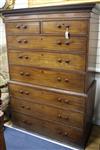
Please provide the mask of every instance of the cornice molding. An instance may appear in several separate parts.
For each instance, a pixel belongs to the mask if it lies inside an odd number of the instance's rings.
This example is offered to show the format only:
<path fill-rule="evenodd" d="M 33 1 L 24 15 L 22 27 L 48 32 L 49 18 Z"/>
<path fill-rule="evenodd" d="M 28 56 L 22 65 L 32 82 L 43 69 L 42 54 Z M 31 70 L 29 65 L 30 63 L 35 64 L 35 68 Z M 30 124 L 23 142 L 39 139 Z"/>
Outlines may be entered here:
<path fill-rule="evenodd" d="M 19 9 L 7 10 L 3 10 L 2 13 L 4 16 L 10 16 L 23 14 L 23 15 L 27 13 L 31 14 L 36 13 L 46 13 L 46 12 L 50 13 L 54 12 L 53 13 L 58 11 L 62 12 L 60 11 L 74 11 L 83 10 L 81 11 L 85 10 L 90 11 L 94 10 L 95 12 L 95 10 L 99 10 L 99 7 L 98 9 L 96 3 L 87 3 L 85 4 L 79 4 L 67 5 L 53 6 L 38 7 L 28 8 Z M 98 11 L 96 11 L 97 14 Z"/>

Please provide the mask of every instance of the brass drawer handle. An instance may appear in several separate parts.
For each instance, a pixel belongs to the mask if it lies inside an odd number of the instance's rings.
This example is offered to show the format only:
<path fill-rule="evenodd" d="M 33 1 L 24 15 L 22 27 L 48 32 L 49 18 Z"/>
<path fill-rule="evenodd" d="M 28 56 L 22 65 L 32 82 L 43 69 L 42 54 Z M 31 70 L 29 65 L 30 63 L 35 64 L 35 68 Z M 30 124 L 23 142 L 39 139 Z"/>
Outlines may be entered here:
<path fill-rule="evenodd" d="M 26 75 L 24 76 L 30 76 L 30 73 L 28 73 L 20 72 L 20 75 L 22 76 Z"/>
<path fill-rule="evenodd" d="M 68 136 L 68 132 L 64 132 L 64 136 Z"/>
<path fill-rule="evenodd" d="M 27 91 L 24 92 L 26 93 L 24 94 L 29 95 L 29 92 Z"/>
<path fill-rule="evenodd" d="M 41 73 L 45 73 L 45 71 L 44 70 L 40 70 Z"/>
<path fill-rule="evenodd" d="M 24 59 L 22 58 L 29 59 L 29 57 L 27 56 L 18 56 L 19 59 Z"/>
<path fill-rule="evenodd" d="M 25 44 L 29 43 L 28 42 L 27 40 L 22 40 L 24 41 L 21 40 L 16 41 L 20 44 L 23 42 Z"/>
<path fill-rule="evenodd" d="M 16 25 L 16 28 L 19 29 L 21 28 L 21 25 Z"/>
<path fill-rule="evenodd" d="M 57 26 L 58 28 L 62 28 L 62 27 L 59 23 Z"/>
<path fill-rule="evenodd" d="M 63 80 L 66 82 L 69 82 L 69 80 L 67 79 Z"/>
<path fill-rule="evenodd" d="M 27 111 L 28 110 L 32 109 L 30 107 L 26 107 Z M 24 105 L 21 106 L 24 110 L 25 106 Z"/>
<path fill-rule="evenodd" d="M 60 59 L 59 57 L 58 62 L 61 63 L 62 61 L 61 57 Z"/>
<path fill-rule="evenodd" d="M 60 114 L 59 113 L 57 117 L 61 119 L 69 120 L 69 117 L 67 116 L 63 116 Z"/>
<path fill-rule="evenodd" d="M 19 90 L 20 94 L 23 94 L 27 95 L 31 94 L 27 91 L 20 90 L 20 92 Z"/>
<path fill-rule="evenodd" d="M 61 114 L 58 114 L 57 118 L 58 116 L 58 118 L 62 118 Z"/>
<path fill-rule="evenodd" d="M 22 40 L 19 40 L 16 42 L 21 43 L 22 43 Z"/>
<path fill-rule="evenodd" d="M 23 124 L 24 123 L 28 125 L 32 125 L 32 123 L 26 120 L 23 120 Z"/>
<path fill-rule="evenodd" d="M 56 79 L 60 82 L 61 81 L 61 77 L 59 77 Z"/>
<path fill-rule="evenodd" d="M 24 24 L 20 25 L 16 25 L 17 30 L 18 29 L 22 29 L 20 28 L 24 29 L 27 29 L 27 25 L 22 25 Z"/>
<path fill-rule="evenodd" d="M 70 28 L 70 25 L 65 25 L 66 28 Z"/>
<path fill-rule="evenodd" d="M 27 25 L 23 25 L 22 27 L 23 29 L 27 29 Z"/>
<path fill-rule="evenodd" d="M 66 45 L 70 45 L 70 42 L 66 41 L 65 44 Z"/>
<path fill-rule="evenodd" d="M 65 100 L 63 101 L 67 104 L 69 104 L 69 100 Z"/>
<path fill-rule="evenodd" d="M 62 42 L 61 41 L 57 41 L 58 46 L 59 45 L 62 45 Z"/>
<path fill-rule="evenodd" d="M 25 72 L 20 72 L 20 76 L 21 74 L 23 77 L 24 73 Z"/>
<path fill-rule="evenodd" d="M 24 94 L 24 91 L 22 90 L 18 91 L 21 93 L 19 94 Z"/>
<path fill-rule="evenodd" d="M 65 60 L 65 63 L 69 64 L 70 62 L 70 60 Z"/>
<path fill-rule="evenodd" d="M 57 26 L 58 28 L 62 28 L 62 26 L 68 28 L 71 26 L 63 24 L 62 25 L 58 24 Z"/>
<path fill-rule="evenodd" d="M 25 76 L 30 76 L 30 73 L 25 73 Z"/>
<path fill-rule="evenodd" d="M 60 96 L 57 100 L 58 102 L 62 102 L 62 98 L 61 100 Z"/>
<path fill-rule="evenodd" d="M 18 58 L 22 59 L 24 57 L 22 56 L 18 56 Z"/>
<path fill-rule="evenodd" d="M 62 119 L 69 120 L 69 117 L 67 115 L 66 117 L 62 117 Z"/>
<path fill-rule="evenodd" d="M 28 56 L 24 56 L 25 59 L 29 59 L 29 57 Z"/>
<path fill-rule="evenodd" d="M 23 41 L 26 45 L 28 42 L 27 40 L 23 40 Z"/>
<path fill-rule="evenodd" d="M 26 107 L 27 110 L 31 110 L 31 108 L 30 107 Z"/>

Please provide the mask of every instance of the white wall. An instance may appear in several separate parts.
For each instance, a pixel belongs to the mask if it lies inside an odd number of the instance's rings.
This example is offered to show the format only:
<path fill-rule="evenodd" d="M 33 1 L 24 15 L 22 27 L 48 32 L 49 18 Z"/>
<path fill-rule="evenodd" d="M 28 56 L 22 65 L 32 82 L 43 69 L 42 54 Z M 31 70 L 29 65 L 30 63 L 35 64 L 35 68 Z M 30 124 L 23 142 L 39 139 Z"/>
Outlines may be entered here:
<path fill-rule="evenodd" d="M 94 113 L 94 123 L 98 125 L 100 125 L 100 74 L 98 74 L 100 73 L 96 74 L 97 85 L 96 86 L 96 94 L 95 101 L 95 105 L 94 108 L 95 106 Z"/>
<path fill-rule="evenodd" d="M 23 8 L 27 8 L 28 6 L 28 0 L 16 0 L 15 2 L 14 9 Z"/>
<path fill-rule="evenodd" d="M 97 83 L 96 90 L 95 106 L 94 113 L 94 123 L 98 124 L 99 126 L 100 124 L 100 16 L 99 18 L 99 31 L 98 35 L 99 33 L 98 39 L 99 39 L 98 43 L 97 54 L 96 70 L 97 71 L 96 76 Z"/>

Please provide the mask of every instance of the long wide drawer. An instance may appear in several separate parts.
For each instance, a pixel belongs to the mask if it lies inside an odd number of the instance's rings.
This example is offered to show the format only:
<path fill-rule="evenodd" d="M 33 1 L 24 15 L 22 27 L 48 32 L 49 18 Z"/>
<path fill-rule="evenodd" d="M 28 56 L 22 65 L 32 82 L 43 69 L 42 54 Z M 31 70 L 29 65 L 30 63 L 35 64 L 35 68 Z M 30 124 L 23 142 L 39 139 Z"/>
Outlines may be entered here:
<path fill-rule="evenodd" d="M 31 87 L 23 85 L 17 84 L 19 83 L 15 84 L 9 83 L 9 87 L 10 95 L 13 97 L 15 97 L 28 100 L 29 101 L 42 104 L 46 104 L 50 106 L 62 107 L 60 108 L 64 109 L 75 110 L 80 112 L 84 112 L 85 108 L 85 97 L 68 94 L 65 94 L 57 92 L 53 92 L 48 90 L 38 89 L 40 88 Z"/>
<path fill-rule="evenodd" d="M 60 109 L 56 107 L 51 107 L 44 104 L 39 104 L 27 101 L 29 100 L 27 99 L 28 100 L 20 99 L 12 97 L 11 98 L 10 104 L 12 111 L 17 111 L 25 114 L 30 115 L 32 116 L 40 119 L 43 118 L 43 120 L 47 120 L 56 122 L 71 126 L 76 127 L 83 129 L 84 125 L 84 113 L 81 113 L 73 111 Z"/>
<path fill-rule="evenodd" d="M 66 20 L 68 21 L 44 21 L 42 24 L 42 32 L 45 33 L 51 34 L 52 33 L 58 34 L 62 34 L 64 35 L 66 30 L 68 30 L 69 34 L 73 34 L 84 35 L 88 33 L 88 21 L 78 20 L 72 20 L 74 21 L 70 20 L 72 21 Z"/>
<path fill-rule="evenodd" d="M 32 67 L 19 66 L 15 65 L 10 65 L 10 76 L 11 80 L 25 82 L 23 83 L 27 83 L 39 85 L 50 87 L 62 89 L 74 91 L 80 92 L 84 92 L 85 87 L 84 83 L 85 85 L 84 79 L 85 81 L 85 75 L 76 73 L 54 71 L 52 70 L 36 69 Z"/>
<path fill-rule="evenodd" d="M 6 30 L 8 35 L 11 34 L 31 34 L 35 33 L 39 34 L 40 32 L 39 22 L 29 21 L 31 22 L 27 22 L 23 21 L 25 22 L 21 21 L 23 22 L 19 21 L 17 22 L 12 22 L 6 23 Z M 12 43 L 11 40 L 10 42 Z"/>
<path fill-rule="evenodd" d="M 70 127 L 59 124 L 56 124 L 52 122 L 44 121 L 41 119 L 37 119 L 33 117 L 21 114 L 22 113 L 12 112 L 12 119 L 14 124 L 23 128 L 26 129 L 30 130 L 37 133 L 41 134 L 50 138 L 52 138 L 66 143 L 67 140 L 76 142 L 77 143 L 81 143 L 81 142 L 83 135 L 83 131 Z"/>
<path fill-rule="evenodd" d="M 60 54 L 56 53 L 40 52 L 34 52 L 34 53 L 30 51 L 31 52 L 27 51 L 18 51 L 18 50 L 16 51 L 12 50 L 11 52 L 10 50 L 8 54 L 9 58 L 9 63 L 12 64 L 20 65 L 33 66 L 41 67 L 46 68 L 51 68 L 67 70 L 85 71 L 85 55 L 71 54 L 62 54 L 62 53 Z"/>
<path fill-rule="evenodd" d="M 34 50 L 38 49 L 54 51 L 54 50 L 65 51 L 75 51 L 73 52 L 82 51 L 86 51 L 87 43 L 86 45 L 87 39 L 84 37 L 79 37 L 81 38 L 74 37 L 70 37 L 72 38 L 66 39 L 65 37 L 47 36 L 19 36 L 15 35 L 17 36 L 7 36 L 8 48 L 11 49 L 17 49 L 15 48 L 20 49 L 18 48 L 25 49 L 34 49 Z"/>

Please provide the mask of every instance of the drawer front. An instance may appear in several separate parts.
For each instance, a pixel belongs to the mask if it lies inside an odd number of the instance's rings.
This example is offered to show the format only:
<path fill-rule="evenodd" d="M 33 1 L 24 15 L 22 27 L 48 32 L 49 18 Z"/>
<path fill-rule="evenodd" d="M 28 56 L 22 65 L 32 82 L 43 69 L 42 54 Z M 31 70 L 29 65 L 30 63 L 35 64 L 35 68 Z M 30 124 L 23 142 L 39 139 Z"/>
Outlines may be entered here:
<path fill-rule="evenodd" d="M 12 65 L 10 67 L 10 74 L 11 80 L 18 81 L 26 83 L 35 84 L 44 86 L 48 86 L 50 87 L 62 89 L 69 90 L 73 91 L 84 92 L 85 84 L 84 86 L 85 81 L 84 83 L 85 76 L 83 74 L 73 73 L 67 73 L 56 71 L 46 70 L 40 69 L 36 69 L 32 67 L 28 67 Z"/>
<path fill-rule="evenodd" d="M 78 34 L 82 35 L 83 33 L 83 35 L 88 33 L 88 21 L 81 21 L 83 20 L 79 21 L 81 20 L 74 21 L 76 20 L 72 21 L 66 20 L 68 21 L 47 21 L 42 23 L 42 32 L 45 33 L 50 33 L 48 34 L 52 33 L 59 34 L 63 34 L 63 36 L 66 30 L 67 29 L 70 35 L 71 34 Z"/>
<path fill-rule="evenodd" d="M 7 38 L 8 44 L 8 48 L 11 49 L 19 48 L 28 49 L 32 49 L 37 50 L 35 49 L 48 50 L 52 51 L 56 50 L 59 51 L 57 50 L 64 51 L 86 51 L 86 38 L 82 37 L 78 38 L 76 37 L 72 37 L 69 39 L 65 39 L 64 37 L 44 36 L 8 36 Z"/>
<path fill-rule="evenodd" d="M 64 126 L 60 124 L 56 124 L 51 122 L 40 120 L 42 119 L 37 119 L 33 117 L 24 115 L 20 113 L 20 114 L 16 112 L 12 112 L 12 119 L 15 125 L 19 126 L 26 129 L 31 130 L 34 132 L 41 134 L 50 138 L 50 137 L 61 141 L 66 143 L 67 140 L 70 140 L 78 143 L 79 142 L 82 140 L 82 131 L 81 131 L 77 129 L 75 129 L 71 127 Z"/>
<path fill-rule="evenodd" d="M 51 107 L 43 104 L 39 104 L 31 102 L 29 102 L 27 98 L 26 102 L 23 98 L 23 100 L 15 98 L 12 97 L 10 102 L 12 111 L 17 111 L 25 114 L 30 115 L 32 116 L 40 119 L 43 118 L 46 120 L 52 121 L 68 125 L 77 127 L 83 129 L 83 128 L 84 122 L 83 124 L 84 118 L 84 113 L 81 113 L 73 111 L 65 110 L 54 107 Z"/>
<path fill-rule="evenodd" d="M 85 71 L 85 55 L 81 55 L 67 54 L 49 53 L 43 52 L 36 52 L 32 53 L 34 52 L 17 51 L 9 51 L 9 63 L 12 64 L 20 65 L 33 66 L 41 67 L 46 68 L 52 68 L 66 70 L 66 69 L 69 70 L 74 70 Z"/>
<path fill-rule="evenodd" d="M 9 83 L 10 96 L 15 97 L 28 100 L 29 101 L 42 104 L 46 104 L 50 106 L 55 106 L 60 107 L 64 109 L 74 110 L 82 112 L 84 112 L 85 108 L 85 98 L 83 97 L 76 96 L 60 93 L 53 92 L 39 89 L 26 86 L 15 84 L 13 84 Z"/>
<path fill-rule="evenodd" d="M 6 30 L 8 35 L 11 34 L 27 34 L 30 33 L 28 34 L 36 33 L 40 33 L 39 24 L 39 22 L 9 22 L 11 23 L 6 23 Z M 12 43 L 11 40 L 10 42 Z"/>

